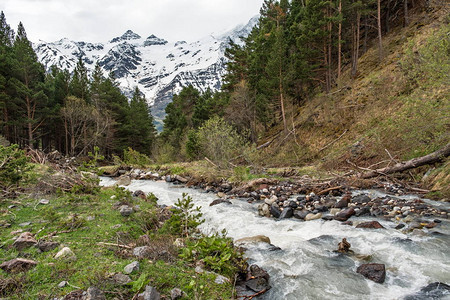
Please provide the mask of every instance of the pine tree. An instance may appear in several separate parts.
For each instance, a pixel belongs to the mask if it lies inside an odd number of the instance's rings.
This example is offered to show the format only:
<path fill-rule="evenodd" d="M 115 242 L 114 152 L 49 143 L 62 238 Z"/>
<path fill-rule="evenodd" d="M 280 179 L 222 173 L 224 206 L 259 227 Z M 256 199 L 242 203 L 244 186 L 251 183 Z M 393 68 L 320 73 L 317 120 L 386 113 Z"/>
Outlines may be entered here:
<path fill-rule="evenodd" d="M 33 148 L 33 143 L 37 142 L 35 138 L 38 130 L 44 122 L 44 116 L 41 111 L 45 108 L 47 98 L 44 92 L 44 66 L 39 62 L 30 42 L 27 37 L 25 29 L 20 21 L 16 37 L 13 47 L 13 73 L 12 84 L 15 90 L 15 99 L 21 114 L 21 122 L 25 125 L 27 145 Z"/>
<path fill-rule="evenodd" d="M 74 70 L 71 82 L 70 83 L 70 94 L 81 99 L 88 101 L 90 100 L 89 89 L 89 82 L 87 70 L 84 63 L 80 58 Z"/>

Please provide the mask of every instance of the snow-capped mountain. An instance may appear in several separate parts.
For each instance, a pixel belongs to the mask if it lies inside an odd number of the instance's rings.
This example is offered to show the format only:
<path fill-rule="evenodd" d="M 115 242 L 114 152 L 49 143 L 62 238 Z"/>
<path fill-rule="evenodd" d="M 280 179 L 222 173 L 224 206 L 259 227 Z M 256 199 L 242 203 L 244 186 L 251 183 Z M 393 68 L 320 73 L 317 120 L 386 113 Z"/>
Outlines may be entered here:
<path fill-rule="evenodd" d="M 166 105 L 170 102 L 174 93 L 178 93 L 183 87 L 191 85 L 203 92 L 208 89 L 216 91 L 222 86 L 222 76 L 225 72 L 225 62 L 224 51 L 229 40 L 239 43 L 242 36 L 247 36 L 258 20 L 257 15 L 245 25 L 241 25 L 228 32 L 217 36 L 211 35 L 191 43 L 183 41 L 169 42 L 152 34 L 145 38 L 130 30 L 126 31 L 122 36 L 116 37 L 105 43 L 94 43 L 78 42 L 62 39 L 56 42 L 49 43 L 41 41 L 34 45 L 38 57 L 48 70 L 52 65 L 73 71 L 79 59 L 83 60 L 88 70 L 92 71 L 97 61 L 104 71 L 105 75 L 113 71 L 124 93 L 128 96 L 136 86 L 143 92 L 152 108 L 153 113 L 157 119 L 163 118 Z"/>

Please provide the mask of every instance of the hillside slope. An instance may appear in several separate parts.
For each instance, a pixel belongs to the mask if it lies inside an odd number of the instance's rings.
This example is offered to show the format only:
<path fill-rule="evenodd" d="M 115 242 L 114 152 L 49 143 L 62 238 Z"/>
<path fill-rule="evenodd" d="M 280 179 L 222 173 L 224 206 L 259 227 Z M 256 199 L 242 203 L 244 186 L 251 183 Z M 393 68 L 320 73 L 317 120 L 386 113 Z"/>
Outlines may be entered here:
<path fill-rule="evenodd" d="M 271 135 L 263 142 L 274 141 L 262 151 L 262 163 L 268 166 L 299 166 L 307 164 L 321 165 L 323 168 L 344 171 L 357 167 L 383 167 L 397 160 L 403 160 L 421 156 L 432 152 L 447 144 L 450 140 L 450 47 L 449 36 L 450 32 L 449 15 L 445 8 L 431 13 L 416 14 L 408 27 L 395 29 L 383 38 L 384 58 L 380 63 L 378 59 L 378 49 L 375 43 L 360 59 L 358 78 L 351 78 L 349 67 L 345 72 L 340 84 L 328 94 L 318 94 L 303 106 L 292 111 L 290 118 L 290 130 L 288 134 L 278 134 L 281 128 L 272 128 Z"/>

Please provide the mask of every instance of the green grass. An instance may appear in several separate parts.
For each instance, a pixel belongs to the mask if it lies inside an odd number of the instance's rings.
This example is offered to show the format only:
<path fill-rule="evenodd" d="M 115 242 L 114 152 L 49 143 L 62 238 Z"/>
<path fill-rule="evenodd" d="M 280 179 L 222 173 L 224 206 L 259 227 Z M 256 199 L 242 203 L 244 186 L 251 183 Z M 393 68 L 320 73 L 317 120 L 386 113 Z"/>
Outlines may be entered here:
<path fill-rule="evenodd" d="M 130 275 L 133 282 L 126 286 L 115 286 L 106 279 L 114 273 L 123 272 L 123 267 L 135 260 L 130 252 L 116 247 L 98 244 L 99 242 L 116 243 L 133 246 L 137 244 L 140 236 L 147 234 L 149 239 L 165 249 L 169 247 L 177 237 L 164 235 L 158 231 L 158 211 L 154 201 L 132 198 L 125 192 L 117 188 L 105 188 L 95 194 L 87 195 L 61 194 L 45 198 L 50 200 L 49 205 L 37 205 L 38 200 L 26 197 L 16 200 L 17 208 L 7 209 L 14 202 L 7 200 L 0 203 L 0 218 L 11 224 L 10 228 L 0 230 L 0 243 L 3 247 L 0 253 L 0 262 L 19 257 L 33 259 L 39 263 L 35 268 L 27 272 L 12 275 L 0 270 L 0 297 L 11 299 L 47 299 L 64 296 L 78 287 L 83 290 L 94 285 L 106 292 L 107 299 L 111 299 L 119 295 L 124 299 L 129 299 L 149 282 L 163 295 L 170 296 L 170 290 L 176 287 L 184 291 L 187 299 L 194 299 L 201 296 L 208 299 L 230 299 L 233 288 L 231 283 L 216 285 L 209 274 L 196 274 L 192 265 L 179 258 L 176 250 L 169 259 L 140 260 L 140 271 Z M 11 246 L 13 242 L 13 232 L 18 230 L 31 231 L 37 239 L 53 240 L 60 243 L 60 247 L 49 252 L 40 253 L 36 248 L 32 247 L 20 253 Z M 53 257 L 64 246 L 69 247 L 77 257 L 76 261 L 57 260 Z M 129 217 L 121 216 L 117 207 L 119 203 L 126 203 L 130 205 L 139 205 L 140 209 Z M 62 288 L 56 287 L 62 281 L 67 281 L 72 285 Z M 22 227 L 18 225 L 25 222 L 33 222 L 28 226 Z M 16 282 L 7 287 L 6 282 Z M 47 236 L 54 234 L 51 238 Z"/>

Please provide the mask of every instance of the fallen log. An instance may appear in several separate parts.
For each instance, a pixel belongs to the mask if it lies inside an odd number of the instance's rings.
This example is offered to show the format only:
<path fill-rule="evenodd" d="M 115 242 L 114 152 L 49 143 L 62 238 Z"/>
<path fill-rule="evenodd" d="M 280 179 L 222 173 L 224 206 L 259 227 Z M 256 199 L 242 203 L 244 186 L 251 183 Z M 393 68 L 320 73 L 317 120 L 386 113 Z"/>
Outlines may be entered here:
<path fill-rule="evenodd" d="M 360 173 L 359 177 L 365 179 L 372 178 L 381 175 L 390 174 L 416 168 L 421 166 L 438 162 L 449 156 L 450 156 L 450 142 L 446 146 L 432 153 L 422 157 L 416 158 L 403 162 L 398 163 L 393 166 L 369 171 L 364 173 Z"/>

